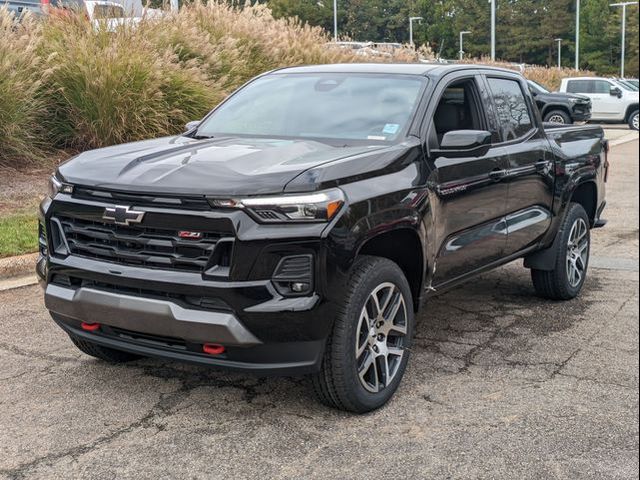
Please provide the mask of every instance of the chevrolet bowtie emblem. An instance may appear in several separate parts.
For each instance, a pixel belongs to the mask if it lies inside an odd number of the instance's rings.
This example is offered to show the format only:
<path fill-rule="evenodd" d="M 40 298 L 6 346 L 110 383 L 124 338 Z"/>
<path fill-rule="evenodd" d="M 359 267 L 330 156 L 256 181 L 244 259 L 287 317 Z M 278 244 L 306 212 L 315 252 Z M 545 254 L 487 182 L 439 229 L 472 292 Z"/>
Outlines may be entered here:
<path fill-rule="evenodd" d="M 135 223 L 140 223 L 144 216 L 145 212 L 132 210 L 125 206 L 106 207 L 102 217 L 103 219 L 119 225 L 124 225 L 128 226 Z"/>

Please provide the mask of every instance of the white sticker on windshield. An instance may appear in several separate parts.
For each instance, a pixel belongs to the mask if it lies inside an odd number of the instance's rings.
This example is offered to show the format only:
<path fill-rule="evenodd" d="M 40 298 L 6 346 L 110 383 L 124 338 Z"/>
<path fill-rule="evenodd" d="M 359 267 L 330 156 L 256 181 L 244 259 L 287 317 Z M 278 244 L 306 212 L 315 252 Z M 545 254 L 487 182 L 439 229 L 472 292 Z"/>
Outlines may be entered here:
<path fill-rule="evenodd" d="M 386 138 L 385 136 L 376 136 L 370 135 L 366 138 L 369 140 L 379 140 L 383 141 L 387 139 Z"/>
<path fill-rule="evenodd" d="M 389 135 L 395 135 L 398 131 L 401 125 L 397 124 L 392 124 L 390 123 L 385 125 L 383 129 L 383 133 Z"/>

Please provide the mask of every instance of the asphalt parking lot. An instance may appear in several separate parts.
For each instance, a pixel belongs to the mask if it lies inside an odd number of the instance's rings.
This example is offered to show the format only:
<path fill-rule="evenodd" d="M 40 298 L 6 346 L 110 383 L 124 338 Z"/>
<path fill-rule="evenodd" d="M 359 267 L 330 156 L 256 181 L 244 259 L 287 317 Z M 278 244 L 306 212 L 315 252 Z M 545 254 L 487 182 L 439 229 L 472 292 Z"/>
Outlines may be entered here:
<path fill-rule="evenodd" d="M 527 270 L 518 262 L 485 275 L 430 302 L 422 312 L 410 364 L 400 389 L 388 407 L 362 417 L 326 409 L 314 401 L 301 378 L 258 378 L 154 360 L 143 360 L 124 366 L 110 366 L 79 353 L 45 313 L 39 287 L 32 286 L 0 292 L 0 478 L 226 478 L 532 478 L 638 478 L 638 141 L 614 147 L 611 157 L 612 170 L 608 188 L 607 228 L 593 232 L 592 268 L 582 296 L 573 302 L 554 303 L 535 298 Z"/>

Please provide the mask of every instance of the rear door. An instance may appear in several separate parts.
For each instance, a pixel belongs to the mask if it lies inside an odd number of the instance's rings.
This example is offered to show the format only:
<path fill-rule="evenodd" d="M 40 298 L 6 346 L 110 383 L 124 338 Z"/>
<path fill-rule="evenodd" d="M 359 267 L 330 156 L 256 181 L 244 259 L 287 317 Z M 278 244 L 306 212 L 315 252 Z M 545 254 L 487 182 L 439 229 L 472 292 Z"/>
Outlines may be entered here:
<path fill-rule="evenodd" d="M 488 116 L 485 107 L 490 101 L 486 87 L 480 75 L 475 72 L 466 71 L 445 76 L 435 88 L 427 113 L 427 161 L 432 172 L 429 182 L 431 186 L 433 213 L 435 224 L 432 239 L 435 249 L 433 285 L 437 287 L 455 280 L 501 259 L 506 246 L 506 219 L 507 185 L 499 180 L 500 175 L 509 167 L 506 149 L 500 145 L 491 145 L 487 152 L 481 155 L 459 154 L 455 156 L 436 151 L 445 133 L 457 130 L 490 130 L 495 127 L 495 118 Z"/>
<path fill-rule="evenodd" d="M 554 175 L 554 158 L 549 141 L 541 127 L 539 115 L 534 109 L 532 98 L 528 91 L 527 85 L 522 77 L 516 74 L 500 73 L 486 75 L 486 82 L 492 98 L 492 105 L 499 122 L 496 134 L 500 140 L 499 145 L 508 151 L 508 167 L 503 182 L 508 188 L 506 220 L 508 235 L 505 256 L 511 255 L 537 244 L 550 225 L 553 199 Z"/>

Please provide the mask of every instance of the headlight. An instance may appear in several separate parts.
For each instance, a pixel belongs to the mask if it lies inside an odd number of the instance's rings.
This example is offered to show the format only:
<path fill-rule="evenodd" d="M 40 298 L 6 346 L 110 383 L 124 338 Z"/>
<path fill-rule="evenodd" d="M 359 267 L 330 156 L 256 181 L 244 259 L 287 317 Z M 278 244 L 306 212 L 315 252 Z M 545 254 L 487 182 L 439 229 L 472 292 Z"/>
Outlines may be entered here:
<path fill-rule="evenodd" d="M 69 184 L 61 182 L 55 175 L 52 175 L 49 180 L 47 193 L 49 197 L 53 199 L 58 192 L 70 194 L 73 192 L 73 186 Z"/>
<path fill-rule="evenodd" d="M 308 194 L 255 197 L 235 199 L 209 199 L 210 204 L 215 207 L 245 209 L 257 220 L 264 223 L 299 222 L 327 222 L 335 217 L 345 202 L 345 196 L 341 189 L 337 188 Z"/>

